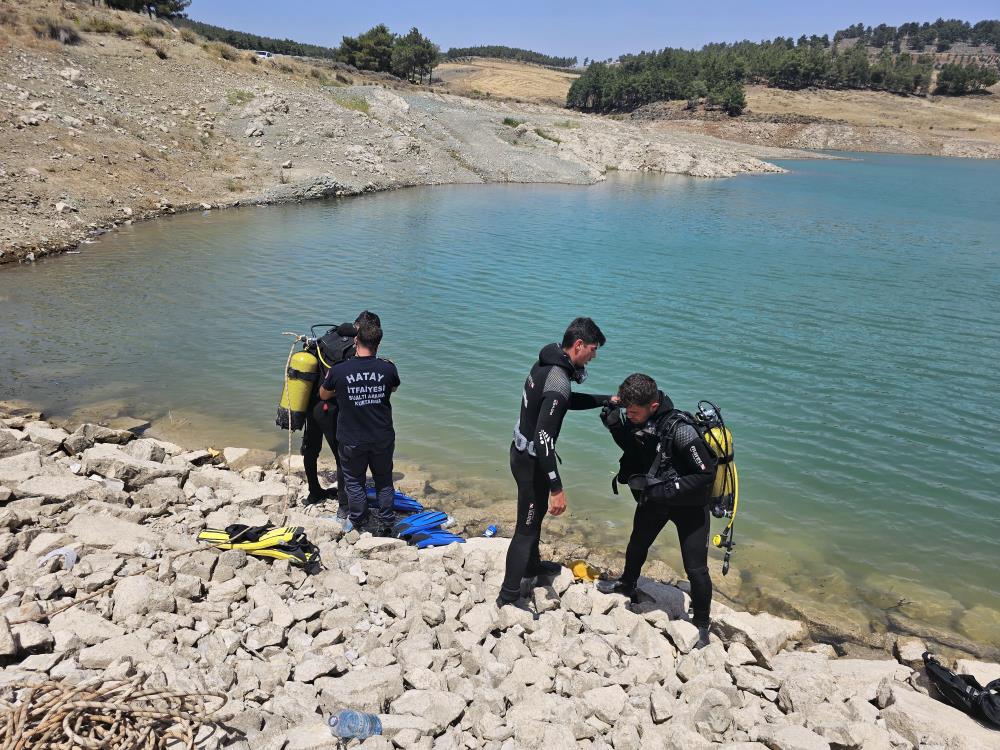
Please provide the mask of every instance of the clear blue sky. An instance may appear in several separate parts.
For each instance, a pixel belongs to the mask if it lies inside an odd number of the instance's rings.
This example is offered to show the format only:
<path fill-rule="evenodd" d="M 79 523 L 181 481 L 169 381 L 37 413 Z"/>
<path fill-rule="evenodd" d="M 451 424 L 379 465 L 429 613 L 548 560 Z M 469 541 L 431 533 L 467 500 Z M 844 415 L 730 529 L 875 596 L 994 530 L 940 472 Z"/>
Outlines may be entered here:
<path fill-rule="evenodd" d="M 883 22 L 894 26 L 909 20 L 932 21 L 940 16 L 971 21 L 1000 17 L 1000 2 L 968 0 L 889 0 L 869 2 L 850 0 L 816 3 L 787 0 L 716 0 L 712 2 L 682 2 L 678 0 L 636 0 L 632 2 L 545 0 L 526 3 L 484 2 L 477 0 L 428 0 L 420 2 L 293 0 L 194 0 L 187 14 L 194 19 L 257 34 L 337 47 L 343 35 L 355 35 L 382 21 L 398 33 L 415 26 L 445 50 L 450 47 L 497 44 L 526 48 L 553 55 L 603 59 L 624 53 L 670 46 L 691 48 L 710 42 L 830 33 L 860 21 L 873 26 Z"/>

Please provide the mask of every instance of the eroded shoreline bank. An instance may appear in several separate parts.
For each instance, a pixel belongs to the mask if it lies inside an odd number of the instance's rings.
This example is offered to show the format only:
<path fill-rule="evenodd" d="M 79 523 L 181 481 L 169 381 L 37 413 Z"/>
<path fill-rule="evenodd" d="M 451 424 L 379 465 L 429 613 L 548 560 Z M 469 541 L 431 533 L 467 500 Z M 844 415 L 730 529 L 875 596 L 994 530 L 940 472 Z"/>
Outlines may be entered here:
<path fill-rule="evenodd" d="M 140 42 L 107 34 L 85 33 L 79 47 L 38 44 L 25 37 L 0 54 L 0 140 L 6 156 L 0 179 L 0 264 L 26 260 L 72 248 L 96 232 L 174 212 L 361 194 L 410 186 L 491 182 L 593 184 L 610 171 L 649 171 L 711 177 L 784 171 L 765 160 L 773 158 L 811 158 L 807 152 L 731 143 L 696 134 L 662 132 L 655 127 L 580 114 L 550 106 L 472 99 L 370 80 L 361 73 L 331 81 L 325 70 L 292 65 L 288 70 L 217 57 L 211 50 L 182 40 L 164 23 L 163 60 Z"/>

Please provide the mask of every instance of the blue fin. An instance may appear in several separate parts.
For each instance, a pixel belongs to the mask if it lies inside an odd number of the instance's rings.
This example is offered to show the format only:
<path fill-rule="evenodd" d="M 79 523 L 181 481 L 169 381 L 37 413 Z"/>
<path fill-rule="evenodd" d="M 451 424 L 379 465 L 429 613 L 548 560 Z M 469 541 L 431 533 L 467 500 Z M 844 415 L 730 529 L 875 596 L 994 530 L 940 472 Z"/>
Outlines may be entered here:
<path fill-rule="evenodd" d="M 406 518 L 398 522 L 393 528 L 393 533 L 397 536 L 404 536 L 438 526 L 447 520 L 447 515 L 438 511 L 429 510 Z"/>
<path fill-rule="evenodd" d="M 420 512 L 424 511 L 424 506 L 414 498 L 403 493 L 397 490 L 394 494 L 394 501 L 393 506 L 394 510 L 402 512 Z M 366 488 L 366 495 L 369 507 L 373 507 L 377 506 L 377 494 L 373 486 Z"/>
<path fill-rule="evenodd" d="M 420 502 L 413 498 L 397 491 L 394 502 L 394 509 L 403 512 L 422 512 L 425 508 Z"/>
<path fill-rule="evenodd" d="M 405 527 L 396 535 L 401 538 L 407 539 L 418 533 L 427 533 L 441 530 L 441 525 L 445 522 L 438 516 L 430 517 L 423 521 L 412 524 Z"/>
<path fill-rule="evenodd" d="M 465 543 L 463 538 L 445 530 L 433 530 L 433 531 L 417 533 L 412 536 L 411 541 L 418 549 L 424 549 L 430 547 L 445 546 L 452 543 Z"/>

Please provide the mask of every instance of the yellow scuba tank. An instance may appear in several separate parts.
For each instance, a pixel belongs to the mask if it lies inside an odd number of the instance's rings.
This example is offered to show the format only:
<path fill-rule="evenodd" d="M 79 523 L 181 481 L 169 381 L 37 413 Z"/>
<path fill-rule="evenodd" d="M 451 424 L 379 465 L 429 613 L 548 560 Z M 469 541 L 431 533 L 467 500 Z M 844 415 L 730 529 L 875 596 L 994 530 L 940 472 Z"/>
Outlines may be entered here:
<path fill-rule="evenodd" d="M 710 497 L 710 502 L 714 507 L 728 510 L 732 505 L 735 498 L 735 487 L 737 479 L 735 466 L 732 434 L 729 429 L 722 425 L 705 430 L 703 438 L 717 460 L 717 469 Z"/>
<path fill-rule="evenodd" d="M 709 501 L 712 514 L 717 518 L 728 518 L 729 520 L 722 533 L 714 535 L 712 541 L 715 546 L 725 550 L 722 571 L 723 575 L 728 574 L 732 550 L 735 545 L 733 538 L 733 526 L 738 508 L 739 489 L 738 474 L 734 457 L 734 446 L 732 434 L 723 421 L 721 411 L 714 403 L 707 401 L 700 401 L 694 420 L 704 441 L 717 460 L 717 467 Z"/>
<path fill-rule="evenodd" d="M 319 363 L 317 357 L 308 351 L 299 351 L 291 357 L 276 417 L 276 425 L 286 430 L 299 430 L 304 426 L 308 405 L 317 380 Z"/>

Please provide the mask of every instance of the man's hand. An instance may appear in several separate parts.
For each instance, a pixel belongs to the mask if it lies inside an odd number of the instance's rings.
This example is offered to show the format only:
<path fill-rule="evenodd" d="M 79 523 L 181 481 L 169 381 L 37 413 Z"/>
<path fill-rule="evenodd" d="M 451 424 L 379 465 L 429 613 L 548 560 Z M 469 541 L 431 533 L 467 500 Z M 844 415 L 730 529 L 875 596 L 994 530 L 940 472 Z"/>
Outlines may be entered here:
<path fill-rule="evenodd" d="M 612 430 L 622 426 L 621 411 L 617 404 L 617 397 L 614 397 L 611 402 L 603 407 L 600 413 L 602 422 L 606 428 Z"/>
<path fill-rule="evenodd" d="M 560 515 L 566 510 L 567 506 L 566 498 L 564 489 L 559 491 L 551 493 L 549 503 L 549 512 L 554 516 Z"/>

